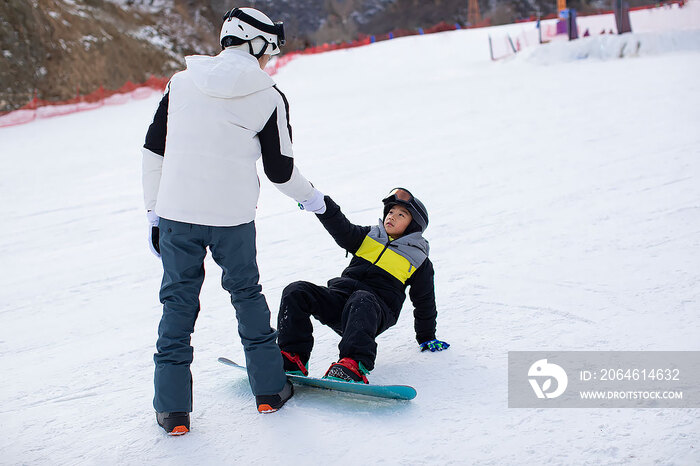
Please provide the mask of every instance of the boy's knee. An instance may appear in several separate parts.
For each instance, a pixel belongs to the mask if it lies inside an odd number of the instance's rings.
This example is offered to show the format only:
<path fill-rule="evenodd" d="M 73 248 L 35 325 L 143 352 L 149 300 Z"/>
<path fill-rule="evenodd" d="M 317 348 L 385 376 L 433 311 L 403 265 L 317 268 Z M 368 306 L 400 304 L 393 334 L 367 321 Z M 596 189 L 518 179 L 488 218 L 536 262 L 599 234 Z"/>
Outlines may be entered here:
<path fill-rule="evenodd" d="M 304 281 L 297 281 L 292 283 L 291 283 L 284 288 L 282 295 L 282 299 L 288 298 L 291 296 L 297 296 L 310 294 L 309 293 L 311 283 Z"/>
<path fill-rule="evenodd" d="M 358 290 L 353 293 L 348 301 L 351 303 L 351 307 L 356 308 L 367 308 L 376 307 L 378 304 L 376 298 L 374 294 L 368 291 L 362 290 Z"/>
<path fill-rule="evenodd" d="M 348 314 L 359 315 L 364 316 L 365 320 L 370 320 L 375 321 L 380 307 L 376 297 L 372 292 L 361 290 L 353 293 L 347 303 L 346 308 Z"/>

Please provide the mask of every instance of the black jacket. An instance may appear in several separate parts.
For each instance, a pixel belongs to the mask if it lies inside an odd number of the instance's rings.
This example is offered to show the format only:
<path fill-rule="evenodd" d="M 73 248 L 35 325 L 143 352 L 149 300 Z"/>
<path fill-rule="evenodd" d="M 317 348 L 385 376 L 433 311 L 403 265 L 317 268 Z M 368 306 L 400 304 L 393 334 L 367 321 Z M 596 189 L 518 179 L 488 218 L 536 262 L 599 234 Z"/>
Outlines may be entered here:
<path fill-rule="evenodd" d="M 420 343 L 435 339 L 436 321 L 437 314 L 434 289 L 434 270 L 431 261 L 426 257 L 405 282 L 375 264 L 379 259 L 373 263 L 356 254 L 365 241 L 372 228 L 368 226 L 360 226 L 352 224 L 341 211 L 339 206 L 329 196 L 325 196 L 326 212 L 317 216 L 338 245 L 353 255 L 349 265 L 342 273 L 340 277 L 331 279 L 328 283 L 330 289 L 349 294 L 357 290 L 372 291 L 386 304 L 397 320 L 406 296 L 406 288 L 410 286 L 409 295 L 414 306 L 414 312 L 416 339 Z M 380 256 L 392 248 L 392 241 L 387 238 Z"/>

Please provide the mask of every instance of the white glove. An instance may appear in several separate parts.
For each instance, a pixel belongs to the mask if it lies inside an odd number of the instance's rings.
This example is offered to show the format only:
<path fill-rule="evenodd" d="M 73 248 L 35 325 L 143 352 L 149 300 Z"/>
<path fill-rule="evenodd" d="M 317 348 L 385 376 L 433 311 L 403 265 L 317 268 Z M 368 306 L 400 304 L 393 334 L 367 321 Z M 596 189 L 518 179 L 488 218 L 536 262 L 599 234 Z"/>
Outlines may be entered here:
<path fill-rule="evenodd" d="M 159 218 L 157 214 L 153 211 L 149 210 L 146 214 L 148 219 L 149 227 L 148 240 L 149 248 L 154 255 L 159 258 L 161 257 L 160 251 L 159 240 Z"/>
<path fill-rule="evenodd" d="M 314 189 L 311 197 L 307 200 L 300 202 L 301 209 L 317 214 L 323 214 L 326 210 L 326 206 L 324 196 L 321 192 L 316 189 Z"/>

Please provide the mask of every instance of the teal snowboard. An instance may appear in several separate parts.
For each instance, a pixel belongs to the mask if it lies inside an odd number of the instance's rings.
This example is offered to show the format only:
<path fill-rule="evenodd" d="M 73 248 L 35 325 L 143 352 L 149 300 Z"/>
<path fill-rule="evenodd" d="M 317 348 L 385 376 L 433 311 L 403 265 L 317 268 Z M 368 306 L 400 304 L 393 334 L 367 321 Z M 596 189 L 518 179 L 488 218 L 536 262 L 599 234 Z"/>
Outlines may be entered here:
<path fill-rule="evenodd" d="M 404 385 L 383 385 L 345 382 L 329 379 L 318 378 L 287 374 L 288 379 L 295 384 L 327 389 L 337 391 L 374 397 L 402 400 L 410 400 L 416 397 L 417 392 L 413 387 Z M 219 357 L 218 361 L 226 365 L 234 367 L 247 372 L 246 368 L 224 357 Z"/>

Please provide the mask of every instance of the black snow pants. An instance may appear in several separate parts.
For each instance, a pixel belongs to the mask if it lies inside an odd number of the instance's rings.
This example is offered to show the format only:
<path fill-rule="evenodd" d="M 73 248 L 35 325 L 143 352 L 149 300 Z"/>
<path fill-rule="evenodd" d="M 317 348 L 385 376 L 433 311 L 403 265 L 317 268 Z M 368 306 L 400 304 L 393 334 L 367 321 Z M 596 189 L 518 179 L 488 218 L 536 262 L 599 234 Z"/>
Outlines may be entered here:
<path fill-rule="evenodd" d="M 320 286 L 304 281 L 290 283 L 283 291 L 278 318 L 278 342 L 281 349 L 291 353 L 298 353 L 304 360 L 309 357 L 314 344 L 311 316 L 332 329 L 342 337 L 338 346 L 340 359 L 348 357 L 362 363 L 369 370 L 374 369 L 377 347 L 375 340 L 376 336 L 395 324 L 397 317 L 376 294 L 368 290 L 357 290 L 349 293 Z"/>

